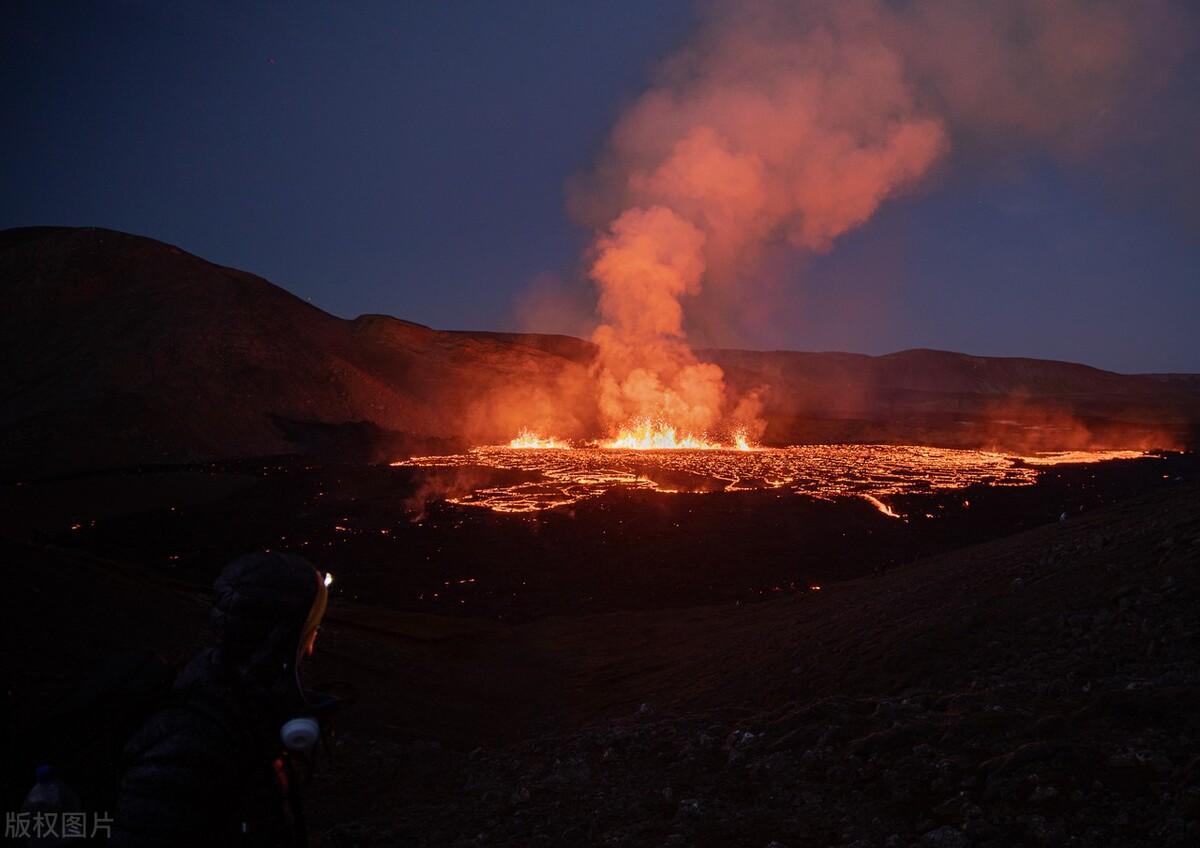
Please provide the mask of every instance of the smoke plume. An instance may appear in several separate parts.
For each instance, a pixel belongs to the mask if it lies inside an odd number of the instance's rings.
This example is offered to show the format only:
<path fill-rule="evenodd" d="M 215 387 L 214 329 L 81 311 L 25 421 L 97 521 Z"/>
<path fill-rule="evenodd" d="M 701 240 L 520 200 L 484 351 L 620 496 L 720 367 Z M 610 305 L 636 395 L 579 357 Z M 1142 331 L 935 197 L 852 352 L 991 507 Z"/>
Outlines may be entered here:
<path fill-rule="evenodd" d="M 687 343 L 687 312 L 711 304 L 736 310 L 739 293 L 768 247 L 784 244 L 800 252 L 828 251 L 840 236 L 869 220 L 882 204 L 920 183 L 961 139 L 982 148 L 1033 145 L 1069 154 L 1105 138 L 1127 102 L 1138 97 L 1149 47 L 1169 41 L 1171 6 L 1152 2 L 1135 4 L 1097 0 L 1023 0 L 1001 4 L 865 0 L 819 3 L 760 1 L 707 6 L 695 37 L 661 66 L 652 85 L 621 115 L 595 168 L 568 187 L 574 216 L 596 231 L 588 272 L 598 288 L 597 366 L 603 415 L 613 427 L 638 417 L 660 418 L 692 432 L 720 426 L 727 418 L 723 373 L 716 365 L 700 362 Z"/>

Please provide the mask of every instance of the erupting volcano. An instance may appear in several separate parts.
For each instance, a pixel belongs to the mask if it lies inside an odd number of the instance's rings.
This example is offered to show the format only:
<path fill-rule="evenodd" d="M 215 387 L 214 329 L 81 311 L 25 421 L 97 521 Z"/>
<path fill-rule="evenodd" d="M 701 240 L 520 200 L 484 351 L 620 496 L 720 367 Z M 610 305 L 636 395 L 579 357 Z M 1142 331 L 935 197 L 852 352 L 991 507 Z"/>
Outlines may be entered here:
<path fill-rule="evenodd" d="M 728 442 L 714 441 L 705 434 L 679 433 L 671 424 L 644 419 L 631 422 L 628 426 L 621 427 L 613 438 L 587 442 L 588 447 L 615 450 L 708 450 L 713 451 L 726 450 L 749 451 L 758 450 L 751 443 L 745 429 L 739 429 L 731 433 Z M 568 441 L 549 436 L 545 436 L 526 428 L 508 443 L 510 449 L 544 450 L 549 449 L 572 449 L 572 444 Z"/>
<path fill-rule="evenodd" d="M 764 432 L 759 399 L 773 390 L 769 384 L 731 388 L 730 374 L 698 352 L 695 345 L 760 344 L 758 336 L 772 325 L 782 285 L 795 285 L 810 257 L 830 251 L 840 239 L 869 222 L 883 206 L 920 187 L 963 139 L 989 138 L 992 144 L 1075 154 L 1097 144 L 1131 101 L 1128 83 L 1155 28 L 1155 11 L 1128 20 L 1107 4 L 1070 1 L 1032 12 L 1022 4 L 987 9 L 919 3 L 719 4 L 706 5 L 698 33 L 659 66 L 648 88 L 621 113 L 592 167 L 568 183 L 569 211 L 592 235 L 579 270 L 595 287 L 596 303 L 590 334 L 597 351 L 590 367 L 602 427 L 611 446 L 658 449 L 750 443 Z M 703 435 L 736 432 L 744 437 L 723 442 Z M 781 275 L 780 263 L 797 269 Z"/>
<path fill-rule="evenodd" d="M 1200 846 L 1200 353 L 1193 324 L 1200 311 L 1200 2 L 1180 0 L 671 0 L 661 3 L 440 3 L 269 4 L 75 2 L 5 4 L 6 144 L 0 224 L 0 546 L 5 561 L 3 759 L 6 834 L 56 846 L 85 830 L 116 845 L 531 846 Z"/>
<path fill-rule="evenodd" d="M 865 222 L 885 200 L 921 178 L 947 147 L 945 121 L 918 106 L 898 55 L 879 55 L 875 36 L 854 14 L 803 16 L 776 9 L 761 15 L 718 14 L 704 37 L 703 49 L 684 51 L 616 125 L 605 157 L 575 201 L 585 219 L 599 222 L 587 271 L 599 290 L 596 364 L 601 412 L 622 446 L 691 447 L 702 441 L 693 435 L 717 428 L 759 430 L 754 391 L 727 411 L 725 375 L 719 366 L 699 360 L 688 343 L 686 305 L 696 304 L 705 287 L 716 287 L 724 324 L 736 323 L 745 304 L 731 293 L 748 290 L 766 242 L 781 237 L 802 251 L 825 251 L 839 235 Z M 628 438 L 624 434 L 646 420 L 663 421 L 663 438 Z M 832 53 L 819 47 L 832 36 L 847 48 Z M 714 307 L 712 297 L 698 306 Z"/>
<path fill-rule="evenodd" d="M 511 440 L 508 446 L 513 449 L 570 449 L 570 443 L 551 437 L 545 437 L 526 429 Z"/>
<path fill-rule="evenodd" d="M 631 426 L 621 428 L 616 437 L 610 441 L 604 442 L 602 446 L 611 449 L 644 450 L 684 449 L 691 450 L 728 450 L 749 451 L 756 450 L 751 445 L 745 430 L 737 430 L 731 433 L 730 443 L 713 442 L 704 436 L 697 437 L 691 434 L 681 435 L 671 425 L 647 420 L 635 421 Z"/>

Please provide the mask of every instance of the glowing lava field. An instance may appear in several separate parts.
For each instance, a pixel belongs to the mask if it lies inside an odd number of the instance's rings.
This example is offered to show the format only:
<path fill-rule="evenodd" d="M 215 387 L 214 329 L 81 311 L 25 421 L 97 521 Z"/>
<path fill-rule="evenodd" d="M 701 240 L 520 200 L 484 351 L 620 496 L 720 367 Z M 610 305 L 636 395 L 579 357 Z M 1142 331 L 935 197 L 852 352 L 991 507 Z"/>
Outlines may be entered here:
<path fill-rule="evenodd" d="M 965 488 L 972 485 L 1025 486 L 1035 483 L 1039 468 L 1062 463 L 1085 463 L 1145 456 L 1141 451 L 1083 451 L 1022 457 L 994 452 L 891 445 L 810 445 L 782 448 L 628 450 L 593 446 L 572 449 L 563 442 L 525 435 L 508 446 L 481 447 L 459 455 L 415 457 L 393 465 L 432 468 L 487 468 L 531 472 L 536 479 L 477 486 L 467 493 L 447 498 L 455 504 L 484 507 L 500 512 L 528 512 L 564 506 L 600 496 L 617 487 L 666 493 L 693 492 L 729 492 L 778 489 L 825 500 L 859 496 L 890 517 L 899 517 L 888 504 L 889 497 Z"/>

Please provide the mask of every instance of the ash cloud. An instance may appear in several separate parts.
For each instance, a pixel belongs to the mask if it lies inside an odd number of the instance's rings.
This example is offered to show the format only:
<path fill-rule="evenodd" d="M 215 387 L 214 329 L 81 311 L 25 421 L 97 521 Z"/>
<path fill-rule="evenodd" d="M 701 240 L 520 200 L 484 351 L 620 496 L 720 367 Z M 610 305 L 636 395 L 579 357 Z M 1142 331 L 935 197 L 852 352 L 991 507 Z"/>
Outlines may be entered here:
<path fill-rule="evenodd" d="M 1173 33 L 1180 9 L 1166 2 L 1133 3 L 1096 0 L 1019 1 L 1010 3 L 886 2 L 789 3 L 763 0 L 704 6 L 700 28 L 690 42 L 662 64 L 651 86 L 621 115 L 594 170 L 571 181 L 567 193 L 572 214 L 596 233 L 587 266 L 598 291 L 597 364 L 602 414 L 613 427 L 634 417 L 661 417 L 687 429 L 710 430 L 727 418 L 727 405 L 747 406 L 727 397 L 721 368 L 698 360 L 686 339 L 690 318 L 739 310 L 739 298 L 755 296 L 747 285 L 767 249 L 782 245 L 801 254 L 829 251 L 840 236 L 868 221 L 883 203 L 921 185 L 960 144 L 983 150 L 1034 147 L 1073 157 L 1106 142 L 1128 121 L 1131 106 L 1167 77 L 1181 46 Z"/>

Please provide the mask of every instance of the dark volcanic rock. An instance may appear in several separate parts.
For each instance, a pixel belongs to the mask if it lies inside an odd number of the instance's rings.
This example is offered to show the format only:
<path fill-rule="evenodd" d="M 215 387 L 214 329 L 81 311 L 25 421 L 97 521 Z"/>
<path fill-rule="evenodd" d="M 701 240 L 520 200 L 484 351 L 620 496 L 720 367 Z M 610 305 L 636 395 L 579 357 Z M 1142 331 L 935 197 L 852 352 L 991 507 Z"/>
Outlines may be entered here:
<path fill-rule="evenodd" d="M 101 229 L 41 228 L 0 232 L 0 280 L 6 303 L 0 314 L 0 468 L 8 477 L 126 465 L 299 452 L 343 452 L 348 459 L 383 458 L 464 444 L 503 441 L 530 424 L 568 438 L 596 435 L 595 391 L 588 373 L 594 348 L 583 340 L 552 335 L 441 331 L 385 316 L 367 315 L 348 321 L 329 315 L 258 277 L 211 263 L 153 240 Z M 1195 442 L 1200 400 L 1187 380 L 1119 375 L 1069 363 L 975 357 L 938 351 L 907 351 L 882 357 L 788 352 L 703 351 L 725 369 L 732 394 L 760 390 L 765 406 L 768 443 L 888 442 L 1030 449 L 1081 447 L 1172 447 Z"/>
<path fill-rule="evenodd" d="M 537 738 L 442 765 L 461 782 L 454 797 L 424 792 L 371 819 L 375 843 L 508 845 L 561 844 L 569 827 L 571 844 L 739 846 L 940 846 L 1075 845 L 1188 846 L 1200 835 L 1200 787 L 1192 743 L 1200 729 L 1195 611 L 1200 595 L 1198 504 L 1190 490 L 1109 511 L 1080 526 L 1056 525 L 839 587 L 834 598 L 765 605 L 751 622 L 713 609 L 694 628 L 695 643 L 685 643 L 682 624 L 672 626 L 671 664 L 656 656 L 627 661 L 620 679 L 636 687 L 639 661 L 653 671 L 640 681 L 664 709 L 627 709 L 573 731 Z M 1103 559 L 1137 574 L 1138 601 L 1111 623 L 1076 636 L 1069 616 L 1056 615 L 1047 628 L 1032 626 L 1050 611 L 1067 608 L 1102 621 L 1119 578 L 1096 566 Z M 844 640 L 848 665 L 801 681 L 785 681 L 787 664 L 804 655 L 822 656 L 824 634 Z M 1040 552 L 1062 550 L 1057 570 L 1032 583 L 1023 599 L 1013 600 L 1001 588 Z M 1150 542 L 1165 531 L 1188 558 L 1155 565 L 1140 558 Z M 876 651 L 885 640 L 916 659 L 901 679 L 893 679 Z M 986 614 L 967 624 L 956 613 L 966 594 L 977 601 Z M 1108 532 L 1116 550 L 1100 555 L 1086 542 L 1099 532 Z M 1005 650 L 979 651 L 979 645 L 995 643 Z M 1145 644 L 1164 645 L 1148 659 Z"/>
<path fill-rule="evenodd" d="M 535 845 L 856 846 L 973 845 L 1193 846 L 1200 835 L 1200 623 L 1200 487 L 1192 466 L 1175 457 L 1159 461 L 1187 479 L 977 545 L 762 603 L 669 603 L 570 615 L 572 596 L 587 593 L 566 562 L 595 555 L 594 546 L 580 541 L 551 560 L 558 614 L 506 624 L 484 616 L 457 620 L 403 610 L 403 592 L 372 590 L 369 571 L 419 570 L 450 535 L 429 546 L 410 544 L 431 527 L 415 525 L 394 553 L 363 547 L 342 566 L 311 673 L 314 684 L 335 683 L 357 697 L 338 722 L 336 759 L 319 772 L 309 802 L 310 821 L 336 845 Z M 190 651 L 206 617 L 206 598 L 174 556 L 130 563 L 128 537 L 99 535 L 89 550 L 89 511 L 52 518 L 37 490 L 84 487 L 92 478 L 12 485 L 8 505 L 33 497 L 24 513 L 7 508 L 10 568 L 0 661 L 28 713 L 48 702 L 30 694 L 54 689 L 107 653 L 152 645 L 182 659 Z M 174 515 L 187 512 L 185 495 L 214 499 L 207 535 L 230 534 L 239 517 L 274 509 L 294 520 L 313 506 L 282 502 L 257 473 L 215 474 L 207 467 L 194 469 L 194 491 L 170 482 L 175 473 L 126 474 L 129 527 L 163 525 L 179 544 L 181 524 L 145 508 L 153 489 Z M 328 561 L 338 544 L 367 527 L 351 505 L 371 490 L 350 488 L 345 466 L 324 487 L 345 497 L 319 523 L 348 522 L 305 551 Z M 496 556 L 532 582 L 542 567 L 493 543 L 462 549 L 435 573 L 440 587 L 473 557 Z M 667 576 L 665 559 L 612 561 L 603 573 L 610 584 L 626 569 Z M 58 523 L 60 533 L 28 536 L 25 525 Z M 292 523 L 264 537 L 294 543 Z M 112 488 L 93 494 L 102 508 L 115 508 Z M 296 488 L 295 469 L 280 472 Z"/>
<path fill-rule="evenodd" d="M 583 384 L 584 366 L 538 347 L 505 339 L 443 333 L 385 316 L 364 316 L 348 322 L 327 314 L 258 277 L 209 263 L 166 244 L 102 229 L 30 228 L 0 233 L 0 275 L 7 303 L 0 315 L 0 386 L 5 402 L 0 412 L 0 467 L 31 472 L 293 452 L 311 447 L 314 437 L 323 449 L 349 439 L 358 459 L 374 437 L 392 455 L 445 440 L 510 438 L 524 416 L 557 410 L 564 429 L 580 429 L 570 410 L 588 408 L 571 390 Z M 356 433 L 329 431 L 328 427 L 368 423 Z"/>
<path fill-rule="evenodd" d="M 802 433 L 805 441 L 901 442 L 1030 451 L 1072 448 L 1127 448 L 1178 447 L 1195 443 L 1200 412 L 1193 384 L 1179 375 L 1169 382 L 1150 376 L 1116 374 L 1080 364 L 1023 358 L 981 357 L 952 352 L 918 349 L 874 357 L 856 354 L 716 350 L 703 353 L 725 369 L 729 385 L 742 392 L 762 387 L 769 442 L 792 442 Z"/>

